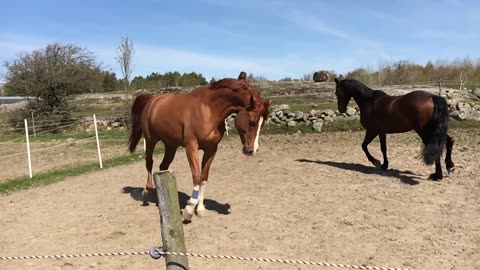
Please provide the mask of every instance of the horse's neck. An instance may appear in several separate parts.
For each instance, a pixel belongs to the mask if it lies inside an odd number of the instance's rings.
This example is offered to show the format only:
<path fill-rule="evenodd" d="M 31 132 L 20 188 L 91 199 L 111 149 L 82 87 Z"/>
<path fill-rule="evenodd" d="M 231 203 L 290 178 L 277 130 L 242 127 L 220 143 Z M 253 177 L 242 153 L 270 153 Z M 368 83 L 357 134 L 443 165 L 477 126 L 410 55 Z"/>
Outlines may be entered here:
<path fill-rule="evenodd" d="M 240 97 L 236 95 L 212 95 L 208 102 L 211 110 L 215 115 L 219 115 L 220 117 L 219 121 L 222 121 L 230 115 L 230 114 L 238 112 L 238 111 L 241 106 L 245 106 Z"/>
<path fill-rule="evenodd" d="M 375 91 L 365 86 L 361 89 L 355 89 L 351 94 L 353 98 L 359 106 L 360 108 L 365 106 L 368 103 L 374 99 L 375 97 L 374 93 Z"/>

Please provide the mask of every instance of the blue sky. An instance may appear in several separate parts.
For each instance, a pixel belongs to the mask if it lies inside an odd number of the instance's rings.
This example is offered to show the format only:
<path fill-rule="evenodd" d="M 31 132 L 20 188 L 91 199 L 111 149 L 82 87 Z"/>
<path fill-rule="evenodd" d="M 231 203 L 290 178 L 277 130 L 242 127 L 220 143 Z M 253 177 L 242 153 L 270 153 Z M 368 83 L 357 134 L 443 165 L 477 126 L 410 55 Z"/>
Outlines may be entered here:
<path fill-rule="evenodd" d="M 104 67 L 120 73 L 115 60 L 115 46 L 119 43 L 121 36 L 127 35 L 133 40 L 136 52 L 134 56 L 134 75 L 146 75 L 152 72 L 178 71 L 183 72 L 198 72 L 209 78 L 236 77 L 241 70 L 274 79 L 286 77 L 298 78 L 314 70 L 326 69 L 344 73 L 361 66 L 374 68 L 383 63 L 390 63 L 397 60 L 409 60 L 423 65 L 429 60 L 453 60 L 466 57 L 480 59 L 480 1 L 443 0 L 435 1 L 406 0 L 372 1 L 355 1 L 249 0 L 237 1 L 219 0 L 175 1 L 150 0 L 128 1 L 75 0 L 67 1 L 1 0 L 0 5 L 2 16 L 0 30 L 0 61 L 10 60 L 23 51 L 27 52 L 43 47 L 52 42 L 74 43 L 93 51 Z M 6 71 L 2 65 L 0 72 Z"/>

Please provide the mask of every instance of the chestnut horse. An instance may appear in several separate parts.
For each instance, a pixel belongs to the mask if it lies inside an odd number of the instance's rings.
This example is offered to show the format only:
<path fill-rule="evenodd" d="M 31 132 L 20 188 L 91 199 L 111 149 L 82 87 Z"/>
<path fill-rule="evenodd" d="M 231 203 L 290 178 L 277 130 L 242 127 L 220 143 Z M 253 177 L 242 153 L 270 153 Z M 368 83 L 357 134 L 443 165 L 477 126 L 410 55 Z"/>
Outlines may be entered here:
<path fill-rule="evenodd" d="M 164 157 L 160 165 L 160 170 L 167 170 L 172 161 L 179 146 L 185 147 L 187 157 L 191 170 L 193 181 L 193 192 L 183 212 L 184 220 L 190 220 L 195 210 L 198 216 L 203 216 L 206 212 L 203 202 L 210 167 L 225 131 L 224 119 L 232 113 L 237 113 L 236 125 L 243 144 L 243 152 L 247 155 L 254 155 L 258 149 L 258 140 L 260 129 L 268 114 L 268 107 L 272 101 L 264 102 L 259 93 L 243 76 L 238 79 L 224 79 L 207 86 L 198 88 L 190 93 L 182 94 L 167 93 L 154 96 L 149 94 L 138 95 L 133 103 L 131 112 L 132 126 L 129 141 L 129 151 L 133 152 L 142 136 L 146 139 L 146 168 L 148 173 L 146 187 L 143 194 L 148 194 L 153 190 L 152 171 L 153 161 L 152 157 L 154 148 L 158 141 L 162 141 L 165 147 Z M 200 165 L 198 154 L 198 150 L 203 150 L 204 154 Z"/>
<path fill-rule="evenodd" d="M 440 181 L 443 177 L 441 166 L 441 156 L 446 146 L 446 156 L 445 160 L 447 171 L 452 172 L 455 166 L 451 157 L 454 140 L 447 134 L 449 123 L 448 107 L 444 98 L 424 91 L 416 91 L 400 96 L 390 96 L 381 90 L 373 90 L 356 80 L 348 79 L 339 81 L 335 77 L 336 87 L 336 94 L 338 102 L 338 110 L 342 113 L 346 112 L 347 106 L 352 97 L 360 107 L 360 121 L 366 132 L 362 147 L 368 159 L 372 164 L 385 170 L 388 168 L 388 163 L 386 141 L 386 134 L 407 132 L 413 130 L 420 136 L 424 145 L 422 154 L 424 162 L 428 165 L 435 164 L 435 173 L 431 174 L 429 179 Z M 382 165 L 368 151 L 368 145 L 378 134 L 384 161 Z"/>

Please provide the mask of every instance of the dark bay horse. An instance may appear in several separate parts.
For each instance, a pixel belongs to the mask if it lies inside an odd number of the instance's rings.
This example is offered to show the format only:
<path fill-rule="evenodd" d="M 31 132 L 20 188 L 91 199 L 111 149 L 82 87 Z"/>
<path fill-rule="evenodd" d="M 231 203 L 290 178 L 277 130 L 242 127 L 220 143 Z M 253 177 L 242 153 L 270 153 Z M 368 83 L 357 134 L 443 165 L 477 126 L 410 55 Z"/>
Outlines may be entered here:
<path fill-rule="evenodd" d="M 190 220 L 194 213 L 196 205 L 197 216 L 203 216 L 206 212 L 203 202 L 210 167 L 225 131 L 224 119 L 232 113 L 237 113 L 236 126 L 242 141 L 244 154 L 253 155 L 258 149 L 258 138 L 261 127 L 268 114 L 268 107 L 272 101 L 264 102 L 257 89 L 250 84 L 243 76 L 238 79 L 224 79 L 207 86 L 198 88 L 188 94 L 177 94 L 169 93 L 157 95 L 144 94 L 137 96 L 133 104 L 131 112 L 132 126 L 129 141 L 129 151 L 133 152 L 142 136 L 146 139 L 146 167 L 148 174 L 144 195 L 149 194 L 153 189 L 152 172 L 154 148 L 158 141 L 162 141 L 165 147 L 164 157 L 160 165 L 160 170 L 167 170 L 172 161 L 179 146 L 185 147 L 187 157 L 191 170 L 193 181 L 193 192 L 183 213 L 185 219 Z M 198 154 L 198 150 L 203 150 L 204 154 L 200 164 Z"/>
<path fill-rule="evenodd" d="M 431 174 L 429 179 L 440 181 L 443 177 L 441 166 L 441 157 L 446 147 L 446 156 L 445 161 L 448 172 L 452 172 L 455 166 L 451 157 L 454 140 L 448 134 L 449 118 L 447 104 L 444 98 L 424 91 L 416 91 L 400 96 L 391 96 L 380 90 L 373 90 L 356 80 L 348 79 L 340 81 L 336 78 L 336 94 L 338 102 L 338 110 L 342 113 L 346 112 L 347 106 L 352 97 L 360 107 L 360 121 L 366 132 L 362 147 L 369 161 L 385 170 L 388 168 L 388 163 L 386 141 L 386 134 L 407 132 L 413 130 L 420 136 L 424 145 L 422 154 L 424 162 L 428 165 L 435 164 L 435 173 Z M 382 165 L 368 151 L 368 145 L 378 134 L 384 161 Z"/>

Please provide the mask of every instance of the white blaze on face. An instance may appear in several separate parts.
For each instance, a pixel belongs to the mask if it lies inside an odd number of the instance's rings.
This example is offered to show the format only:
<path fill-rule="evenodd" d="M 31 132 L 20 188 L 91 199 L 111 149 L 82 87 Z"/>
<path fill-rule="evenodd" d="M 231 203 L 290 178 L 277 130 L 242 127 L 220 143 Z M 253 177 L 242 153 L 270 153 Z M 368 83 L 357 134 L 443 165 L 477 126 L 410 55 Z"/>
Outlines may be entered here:
<path fill-rule="evenodd" d="M 259 142 L 258 144 L 260 130 L 263 122 L 263 117 L 264 116 L 260 117 L 258 124 L 258 127 L 255 139 L 254 146 L 254 153 L 256 153 L 258 149 L 259 145 Z"/>

